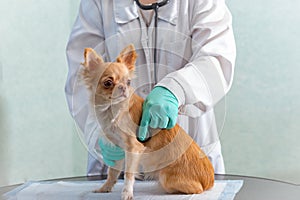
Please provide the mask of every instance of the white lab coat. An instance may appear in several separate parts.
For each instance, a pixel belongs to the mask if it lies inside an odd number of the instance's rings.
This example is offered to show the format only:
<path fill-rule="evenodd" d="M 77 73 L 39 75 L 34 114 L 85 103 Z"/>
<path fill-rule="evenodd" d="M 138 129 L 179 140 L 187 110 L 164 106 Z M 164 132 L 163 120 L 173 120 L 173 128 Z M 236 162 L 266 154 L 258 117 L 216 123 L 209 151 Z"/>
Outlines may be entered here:
<path fill-rule="evenodd" d="M 157 71 L 158 85 L 164 86 L 173 92 L 179 101 L 181 115 L 178 118 L 178 122 L 202 148 L 207 154 L 213 164 L 216 173 L 225 173 L 218 132 L 216 125 L 213 107 L 228 91 L 232 83 L 236 53 L 232 27 L 231 15 L 226 6 L 224 0 L 171 0 L 168 4 L 159 9 L 157 53 L 159 66 Z M 100 129 L 89 108 L 87 90 L 78 77 L 78 71 L 83 60 L 83 52 L 85 47 L 92 47 L 107 61 L 113 61 L 124 47 L 131 43 L 135 46 L 138 54 L 136 69 L 137 78 L 132 83 L 138 94 L 145 98 L 151 90 L 151 85 L 154 81 L 153 59 L 154 37 L 154 19 L 148 28 L 142 19 L 139 9 L 133 0 L 81 0 L 80 10 L 72 31 L 67 47 L 67 55 L 69 66 L 69 71 L 65 89 L 67 99 L 70 111 L 78 126 L 82 130 L 84 140 L 90 150 L 88 169 L 88 175 L 103 173 L 104 168 L 100 156 L 93 150 L 98 149 L 97 140 Z"/>

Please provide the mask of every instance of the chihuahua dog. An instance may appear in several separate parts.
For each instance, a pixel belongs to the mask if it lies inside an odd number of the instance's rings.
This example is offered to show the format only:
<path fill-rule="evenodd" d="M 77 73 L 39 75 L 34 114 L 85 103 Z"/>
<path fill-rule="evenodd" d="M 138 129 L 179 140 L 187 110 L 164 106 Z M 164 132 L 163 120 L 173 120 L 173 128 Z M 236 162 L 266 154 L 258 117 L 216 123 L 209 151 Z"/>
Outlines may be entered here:
<path fill-rule="evenodd" d="M 133 199 L 133 187 L 135 176 L 141 163 L 144 172 L 149 177 L 157 179 L 163 189 L 168 193 L 198 194 L 213 187 L 214 183 L 214 170 L 210 161 L 206 155 L 187 133 L 177 124 L 174 128 L 158 130 L 151 129 L 151 139 L 143 143 L 137 140 L 136 135 L 142 115 L 142 111 L 143 99 L 136 94 L 130 85 L 131 81 L 134 77 L 135 65 L 137 55 L 133 45 L 129 45 L 120 53 L 115 62 L 104 62 L 102 58 L 91 48 L 86 48 L 84 54 L 84 61 L 81 73 L 83 80 L 90 92 L 90 102 L 93 107 L 94 113 L 103 132 L 98 136 L 109 144 L 114 144 L 125 150 L 125 169 L 123 169 L 124 160 L 116 161 L 115 167 L 109 167 L 107 180 L 100 189 L 94 192 L 110 192 L 119 177 L 121 170 L 125 170 L 124 181 L 124 186 L 122 192 L 122 199 L 125 200 Z"/>

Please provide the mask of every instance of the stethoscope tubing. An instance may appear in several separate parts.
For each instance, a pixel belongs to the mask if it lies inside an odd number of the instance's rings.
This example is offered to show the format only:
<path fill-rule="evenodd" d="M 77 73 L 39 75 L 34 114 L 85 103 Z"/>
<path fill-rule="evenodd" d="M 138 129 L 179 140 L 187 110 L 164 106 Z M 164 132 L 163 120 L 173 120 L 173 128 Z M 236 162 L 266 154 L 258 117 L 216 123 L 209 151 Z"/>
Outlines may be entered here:
<path fill-rule="evenodd" d="M 154 85 L 156 85 L 158 81 L 157 76 L 157 43 L 158 33 L 157 29 L 158 25 L 158 9 L 163 6 L 169 3 L 170 0 L 163 0 L 162 2 L 158 2 L 148 5 L 141 4 L 139 0 L 135 0 L 136 3 L 139 7 L 140 8 L 144 10 L 149 10 L 153 9 L 155 13 L 155 22 L 154 26 L 155 30 L 154 47 L 153 55 L 154 67 Z"/>
<path fill-rule="evenodd" d="M 148 5 L 141 4 L 139 0 L 135 0 L 135 1 L 140 8 L 144 10 L 149 10 L 158 8 L 163 6 L 169 3 L 170 0 L 162 0 L 164 1 L 160 2 L 156 3 L 158 2 Z"/>

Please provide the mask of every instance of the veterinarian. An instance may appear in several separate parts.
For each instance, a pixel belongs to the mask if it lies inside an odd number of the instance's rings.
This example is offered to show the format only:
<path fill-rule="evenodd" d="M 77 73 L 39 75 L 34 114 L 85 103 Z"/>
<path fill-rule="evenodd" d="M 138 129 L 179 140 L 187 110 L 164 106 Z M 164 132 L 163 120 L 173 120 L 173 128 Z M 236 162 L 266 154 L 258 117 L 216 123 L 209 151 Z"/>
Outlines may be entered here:
<path fill-rule="evenodd" d="M 206 153 L 214 166 L 215 172 L 221 174 L 225 171 L 217 127 L 213 108 L 219 100 L 223 98 L 229 90 L 232 84 L 236 52 L 232 26 L 232 18 L 224 0 L 169 0 L 163 6 L 158 6 L 156 0 L 140 0 L 139 3 L 143 5 L 155 5 L 153 9 L 145 10 L 139 7 L 135 0 L 81 0 L 79 12 L 71 33 L 67 48 L 67 55 L 69 70 L 65 90 L 70 111 L 76 123 L 83 133 L 85 141 L 90 149 L 88 163 L 88 175 L 105 174 L 106 170 L 105 164 L 113 166 L 115 161 L 124 158 L 124 151 L 118 147 L 112 147 L 98 140 L 98 136 L 101 129 L 93 116 L 93 112 L 88 105 L 88 96 L 86 88 L 79 80 L 78 71 L 83 60 L 84 48 L 89 47 L 93 48 L 107 61 L 114 61 L 122 49 L 130 43 L 134 44 L 138 54 L 136 66 L 136 79 L 132 80 L 132 85 L 140 96 L 145 98 L 141 126 L 137 134 L 141 141 L 147 140 L 149 135 L 147 133 L 148 128 L 172 128 L 177 121 Z M 99 156 L 93 150 L 100 150 L 103 156 Z"/>

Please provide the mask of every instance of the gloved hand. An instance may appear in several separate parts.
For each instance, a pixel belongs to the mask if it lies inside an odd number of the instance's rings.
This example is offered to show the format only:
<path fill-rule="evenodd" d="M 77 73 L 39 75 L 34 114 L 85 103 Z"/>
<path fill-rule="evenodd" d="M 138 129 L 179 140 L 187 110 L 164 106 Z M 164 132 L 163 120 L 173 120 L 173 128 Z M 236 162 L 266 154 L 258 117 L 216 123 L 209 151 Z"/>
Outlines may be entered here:
<path fill-rule="evenodd" d="M 143 112 L 139 130 L 138 137 L 140 141 L 145 141 L 149 137 L 148 132 L 149 126 L 152 128 L 161 128 L 161 129 L 165 128 L 169 129 L 175 126 L 177 121 L 178 111 L 178 101 L 172 92 L 164 87 L 158 86 L 152 90 L 146 98 L 143 107 Z"/>
<path fill-rule="evenodd" d="M 104 163 L 109 166 L 111 167 L 115 166 L 115 161 L 124 159 L 125 157 L 125 153 L 123 149 L 117 146 L 113 146 L 104 142 L 103 139 L 100 138 L 98 142 L 103 158 Z"/>

